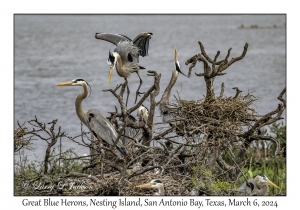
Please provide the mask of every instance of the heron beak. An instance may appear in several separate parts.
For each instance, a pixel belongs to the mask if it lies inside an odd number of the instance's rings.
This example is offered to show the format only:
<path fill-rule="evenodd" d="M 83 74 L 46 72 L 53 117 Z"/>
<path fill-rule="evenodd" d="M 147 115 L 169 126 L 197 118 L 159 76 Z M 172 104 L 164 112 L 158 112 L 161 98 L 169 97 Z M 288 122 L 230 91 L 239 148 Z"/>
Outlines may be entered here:
<path fill-rule="evenodd" d="M 96 33 L 95 36 L 96 39 L 98 39 L 98 34 L 100 33 Z"/>
<path fill-rule="evenodd" d="M 175 46 L 174 50 L 175 54 L 174 60 L 175 59 L 176 62 L 178 59 L 177 50 Z"/>
<path fill-rule="evenodd" d="M 150 183 L 146 183 L 148 184 L 139 185 L 135 187 L 144 188 L 151 188 L 152 186 L 152 184 Z"/>
<path fill-rule="evenodd" d="M 270 186 L 271 185 L 276 188 L 280 189 L 278 186 L 271 181 L 269 180 L 267 180 L 267 182 Z"/>
<path fill-rule="evenodd" d="M 112 75 L 114 67 L 111 67 L 109 73 L 108 82 L 109 84 L 112 76 Z"/>
<path fill-rule="evenodd" d="M 58 86 L 71 86 L 72 85 L 72 81 L 67 81 L 69 82 L 63 82 L 55 85 Z"/>

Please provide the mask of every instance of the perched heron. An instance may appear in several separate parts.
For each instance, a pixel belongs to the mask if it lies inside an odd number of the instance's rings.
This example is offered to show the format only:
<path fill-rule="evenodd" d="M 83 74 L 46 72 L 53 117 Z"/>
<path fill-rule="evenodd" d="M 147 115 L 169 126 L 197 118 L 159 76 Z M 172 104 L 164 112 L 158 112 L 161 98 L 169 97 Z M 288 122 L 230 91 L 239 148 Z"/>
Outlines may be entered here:
<path fill-rule="evenodd" d="M 123 144 L 125 145 L 129 145 L 133 140 L 134 139 L 140 142 L 142 137 L 142 133 L 143 134 L 141 129 L 135 129 L 131 127 L 127 126 L 126 128 L 125 126 L 125 136 L 129 136 L 127 137 L 122 137 Z M 136 118 L 134 116 L 130 115 L 129 116 L 128 115 L 129 119 L 129 120 L 133 122 L 137 122 Z M 128 138 L 129 137 L 131 138 Z"/>
<path fill-rule="evenodd" d="M 258 132 L 259 137 L 260 136 L 263 136 L 267 134 L 268 130 L 264 127 L 260 127 L 257 132 Z M 262 143 L 263 143 L 264 153 L 264 158 L 267 158 L 268 150 L 267 143 L 265 139 Z"/>
<path fill-rule="evenodd" d="M 75 101 L 75 107 L 77 115 L 81 122 L 87 126 L 91 133 L 100 141 L 100 145 L 103 146 L 103 141 L 110 145 L 114 145 L 118 135 L 115 129 L 111 123 L 104 117 L 100 111 L 95 109 L 91 109 L 87 111 L 83 110 L 82 106 L 82 102 L 88 95 L 88 88 L 89 84 L 85 80 L 81 79 L 75 79 L 70 81 L 57 84 L 57 86 L 83 86 L 83 93 L 79 94 Z M 128 152 L 120 140 L 116 145 L 116 148 L 122 156 L 125 156 Z M 101 161 L 101 175 L 103 175 L 103 165 Z M 102 158 L 104 155 L 104 151 L 102 148 Z"/>
<path fill-rule="evenodd" d="M 148 108 L 143 105 L 142 105 L 138 108 L 137 112 L 137 116 L 141 119 L 146 123 L 147 123 L 149 112 Z"/>
<path fill-rule="evenodd" d="M 130 137 L 133 138 L 139 142 L 141 142 L 142 141 L 143 131 L 142 129 L 135 129 L 131 127 L 125 127 L 125 135 Z M 148 112 L 148 108 L 143 105 L 142 105 L 138 108 L 137 113 L 137 118 L 138 116 L 139 120 L 143 120 L 146 124 L 147 123 L 149 111 Z M 122 138 L 123 143 L 126 145 L 128 145 L 132 140 L 132 139 L 125 137 L 126 138 Z M 134 116 L 130 115 L 129 116 L 129 120 L 133 122 L 137 122 L 137 120 Z"/>
<path fill-rule="evenodd" d="M 143 188 L 153 188 L 158 190 L 158 192 L 156 192 L 152 195 L 163 196 L 165 195 L 164 186 L 162 182 L 160 181 L 162 180 L 153 179 L 155 180 L 152 180 L 148 183 L 136 186 L 136 187 Z"/>
<path fill-rule="evenodd" d="M 174 52 L 175 56 L 174 57 L 174 66 L 171 79 L 165 90 L 159 103 L 159 109 L 162 117 L 162 121 L 166 123 L 167 122 L 169 122 L 170 126 L 172 126 L 172 122 L 169 121 L 176 115 L 177 108 L 171 108 L 169 104 L 169 103 L 171 92 L 172 89 L 177 80 L 179 73 L 184 74 L 182 75 L 186 76 L 180 69 L 180 65 L 178 59 L 177 50 L 175 47 Z"/>
<path fill-rule="evenodd" d="M 120 34 L 106 33 L 96 33 L 94 38 L 107 41 L 112 43 L 116 46 L 113 52 L 109 51 L 109 57 L 107 62 L 110 67 L 108 82 L 109 83 L 112 76 L 112 73 L 115 66 L 118 74 L 120 77 L 124 77 L 125 81 L 127 82 L 127 78 L 134 72 L 137 73 L 140 80 L 140 84 L 136 92 L 135 104 L 137 100 L 137 96 L 140 94 L 139 90 L 142 84 L 142 80 L 140 76 L 138 71 L 145 68 L 139 65 L 138 66 L 139 60 L 139 56 L 144 57 L 148 55 L 149 41 L 151 39 L 152 33 L 147 32 L 143 32 L 139 34 L 132 40 L 126 36 Z M 127 94 L 126 105 L 127 106 L 130 91 L 127 83 Z"/>
<path fill-rule="evenodd" d="M 246 181 L 250 184 L 248 186 L 246 182 L 245 182 L 238 188 L 239 192 L 243 195 L 251 195 L 262 196 L 267 195 L 269 194 L 269 190 L 268 185 L 271 185 L 276 188 L 280 189 L 278 186 L 268 179 L 265 175 L 261 174 L 259 174 L 254 177 L 255 178 L 249 179 Z"/>

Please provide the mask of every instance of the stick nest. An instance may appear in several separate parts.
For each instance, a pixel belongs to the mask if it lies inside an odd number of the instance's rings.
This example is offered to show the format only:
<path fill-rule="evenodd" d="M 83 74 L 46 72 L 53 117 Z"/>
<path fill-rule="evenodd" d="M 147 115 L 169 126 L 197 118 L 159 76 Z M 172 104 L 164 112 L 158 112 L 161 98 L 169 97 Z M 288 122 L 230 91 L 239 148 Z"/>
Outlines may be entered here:
<path fill-rule="evenodd" d="M 257 121 L 259 116 L 255 109 L 251 106 L 253 102 L 260 99 L 250 94 L 244 96 L 234 97 L 225 97 L 208 100 L 189 101 L 185 100 L 177 99 L 177 103 L 170 104 L 176 111 L 176 117 L 172 119 L 174 120 L 176 125 L 177 131 L 183 135 L 189 135 L 202 133 L 208 135 L 214 133 L 214 136 L 220 138 L 232 134 L 236 135 L 242 132 L 247 127 L 251 126 L 253 122 Z"/>

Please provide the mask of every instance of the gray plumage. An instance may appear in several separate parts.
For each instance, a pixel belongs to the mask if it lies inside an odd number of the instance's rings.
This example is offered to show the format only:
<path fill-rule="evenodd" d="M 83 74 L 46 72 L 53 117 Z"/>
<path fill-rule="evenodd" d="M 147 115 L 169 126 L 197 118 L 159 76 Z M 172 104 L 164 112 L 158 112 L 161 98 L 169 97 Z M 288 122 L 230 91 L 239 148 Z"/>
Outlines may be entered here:
<path fill-rule="evenodd" d="M 128 145 L 129 143 L 133 142 L 133 138 L 134 139 L 139 142 L 140 142 L 143 135 L 143 130 L 141 129 L 135 129 L 131 127 L 125 127 L 125 135 L 130 137 L 132 138 L 122 137 L 122 140 L 124 145 Z M 133 121 L 131 122 L 136 122 L 136 118 L 134 116 L 130 115 L 129 116 L 129 120 Z"/>
<path fill-rule="evenodd" d="M 89 117 L 89 121 L 88 126 L 90 130 L 96 137 L 98 136 L 110 145 L 114 144 L 116 140 L 118 135 L 111 123 L 104 117 L 100 111 L 95 109 L 92 109 L 87 111 L 87 113 Z M 122 155 L 126 155 L 128 153 L 127 152 L 124 146 L 120 140 L 119 141 L 116 146 L 116 147 Z"/>
<path fill-rule="evenodd" d="M 143 105 L 142 105 L 138 108 L 137 112 L 137 116 L 140 120 L 141 118 L 146 124 L 148 120 L 149 111 L 148 108 Z"/>
<path fill-rule="evenodd" d="M 258 129 L 258 135 L 262 135 L 263 136 L 267 133 L 267 129 L 264 127 L 262 127 Z"/>
<path fill-rule="evenodd" d="M 267 134 L 268 130 L 264 127 L 260 127 L 257 132 L 258 135 L 261 136 L 265 136 Z M 263 143 L 264 153 L 264 158 L 267 158 L 268 149 L 267 145 L 267 141 L 265 140 L 263 140 L 262 143 Z"/>
<path fill-rule="evenodd" d="M 108 144 L 112 146 L 115 142 L 118 136 L 115 130 L 115 129 L 109 121 L 104 117 L 100 111 L 95 109 L 91 109 L 87 111 L 83 110 L 82 105 L 82 100 L 86 98 L 88 94 L 88 84 L 85 80 L 81 79 L 74 79 L 74 80 L 57 84 L 57 86 L 82 86 L 83 88 L 83 92 L 76 97 L 75 106 L 76 112 L 78 116 L 82 123 L 86 125 L 88 128 L 98 140 L 102 143 L 102 140 L 106 142 Z M 119 141 L 116 146 L 116 147 L 120 153 L 124 156 L 128 153 L 121 141 Z"/>
<path fill-rule="evenodd" d="M 143 135 L 143 129 L 137 129 L 130 127 L 125 127 L 125 135 L 131 137 L 131 138 L 127 138 L 127 137 L 122 138 L 123 144 L 128 145 L 131 141 L 132 143 L 132 138 L 136 140 L 136 141 L 141 142 Z M 137 112 L 137 116 L 138 118 L 146 123 L 147 123 L 149 112 L 148 108 L 143 105 L 142 105 L 138 108 Z M 134 116 L 130 115 L 129 116 L 129 120 L 130 120 L 133 122 L 137 122 L 136 118 Z"/>
<path fill-rule="evenodd" d="M 246 182 L 242 182 L 244 183 L 238 188 L 240 189 L 238 189 L 242 196 L 243 195 L 251 195 L 252 190 L 253 192 L 254 186 L 254 179 L 252 178 L 247 180 L 248 184 L 249 182 L 249 187 Z"/>
<path fill-rule="evenodd" d="M 122 42 L 126 41 L 133 44 L 135 46 L 139 49 L 139 55 L 143 57 L 147 56 L 148 54 L 149 45 L 149 41 L 151 38 L 151 37 L 153 34 L 149 32 L 144 32 L 140 33 L 132 40 L 128 37 L 124 35 L 119 34 L 107 33 L 96 33 L 95 36 L 96 39 L 100 39 L 106 41 L 107 41 L 117 46 L 120 42 Z"/>
<path fill-rule="evenodd" d="M 137 97 L 140 93 L 139 90 L 141 86 L 142 82 L 141 78 L 138 71 L 145 68 L 139 65 L 139 56 L 143 57 L 148 55 L 149 41 L 151 39 L 152 33 L 145 32 L 139 34 L 132 40 L 126 36 L 120 34 L 106 33 L 96 33 L 95 36 L 96 39 L 100 39 L 115 44 L 116 46 L 113 52 L 109 51 L 109 57 L 107 61 L 110 69 L 108 80 L 109 84 L 111 79 L 114 67 L 116 67 L 116 70 L 119 76 L 124 78 L 126 82 L 128 77 L 135 72 L 138 76 L 140 80 L 140 84 L 136 92 L 135 104 L 136 103 Z M 127 84 L 127 95 L 126 104 L 127 106 L 130 90 Z"/>
<path fill-rule="evenodd" d="M 247 181 L 249 184 L 248 186 L 246 182 L 245 182 L 240 186 L 238 190 L 241 195 L 249 195 L 264 196 L 269 194 L 269 190 L 268 185 L 271 185 L 279 189 L 279 187 L 268 179 L 265 175 L 261 174 L 259 174 L 252 178 L 247 180 Z"/>
<path fill-rule="evenodd" d="M 121 41 L 116 47 L 114 51 L 115 52 L 119 54 L 114 54 L 116 60 L 117 59 L 118 61 L 118 55 L 120 56 L 120 60 L 117 62 L 121 65 L 116 65 L 116 69 L 119 76 L 122 77 L 127 78 L 131 75 L 129 74 L 136 72 L 140 69 L 144 69 L 144 67 L 139 66 L 139 58 L 138 60 L 139 54 L 139 48 L 134 45 L 128 41 Z"/>

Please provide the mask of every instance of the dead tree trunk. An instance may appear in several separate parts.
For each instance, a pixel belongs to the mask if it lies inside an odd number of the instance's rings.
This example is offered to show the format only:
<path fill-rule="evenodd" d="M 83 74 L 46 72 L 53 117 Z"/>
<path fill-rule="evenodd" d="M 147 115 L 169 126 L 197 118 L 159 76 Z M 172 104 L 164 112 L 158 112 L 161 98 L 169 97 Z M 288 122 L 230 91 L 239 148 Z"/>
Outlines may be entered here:
<path fill-rule="evenodd" d="M 233 58 L 229 61 L 228 60 L 230 54 L 231 48 L 229 49 L 225 59 L 218 61 L 217 60 L 218 56 L 220 55 L 220 51 L 218 51 L 213 60 L 206 54 L 203 44 L 200 42 L 198 42 L 200 46 L 201 52 L 201 54 L 199 54 L 195 55 L 186 61 L 185 65 L 191 64 L 189 68 L 188 78 L 189 77 L 190 77 L 192 69 L 196 64 L 198 62 L 196 61 L 203 62 L 204 66 L 204 73 L 196 73 L 195 71 L 195 75 L 200 76 L 204 76 L 204 77 L 206 84 L 206 94 L 205 101 L 207 101 L 215 99 L 214 87 L 213 86 L 214 79 L 217 75 L 218 76 L 226 74 L 224 71 L 231 65 L 235 62 L 240 60 L 243 59 L 246 54 L 248 46 L 247 42 L 244 47 L 244 49 L 242 53 L 239 57 Z M 209 64 L 211 64 L 211 68 Z"/>

